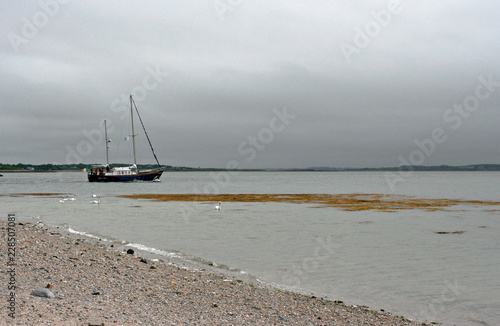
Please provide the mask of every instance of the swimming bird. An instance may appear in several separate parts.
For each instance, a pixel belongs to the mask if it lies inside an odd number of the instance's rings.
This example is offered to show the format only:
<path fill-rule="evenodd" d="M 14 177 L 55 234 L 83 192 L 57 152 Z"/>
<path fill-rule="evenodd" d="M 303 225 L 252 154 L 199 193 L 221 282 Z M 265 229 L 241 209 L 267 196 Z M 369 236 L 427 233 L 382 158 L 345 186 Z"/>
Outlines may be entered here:
<path fill-rule="evenodd" d="M 76 195 L 73 195 L 73 197 L 70 197 L 66 200 L 75 201 L 76 199 Z"/>
<path fill-rule="evenodd" d="M 93 200 L 89 203 L 96 204 L 100 204 L 100 197 L 96 197 L 99 199 L 95 200 Z"/>
<path fill-rule="evenodd" d="M 95 198 L 97 197 L 93 190 L 92 191 L 92 197 Z"/>
<path fill-rule="evenodd" d="M 216 210 L 221 210 L 221 202 L 219 201 L 218 205 L 217 205 L 213 208 Z"/>

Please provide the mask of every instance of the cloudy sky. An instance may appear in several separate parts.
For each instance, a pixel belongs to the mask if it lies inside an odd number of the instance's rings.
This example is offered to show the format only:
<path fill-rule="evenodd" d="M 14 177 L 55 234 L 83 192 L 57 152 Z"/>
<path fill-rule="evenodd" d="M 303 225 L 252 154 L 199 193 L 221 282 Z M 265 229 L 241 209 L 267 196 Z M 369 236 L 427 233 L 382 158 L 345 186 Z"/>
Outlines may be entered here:
<path fill-rule="evenodd" d="M 307 167 L 371 167 L 396 166 L 408 162 L 418 165 L 500 163 L 500 1 L 393 1 L 246 0 L 118 1 L 41 0 L 37 1 L 3 1 L 0 5 L 0 163 L 91 163 L 104 161 L 103 119 L 108 120 L 111 162 L 130 162 L 130 143 L 122 141 L 130 133 L 128 96 L 133 95 L 161 164 L 177 166 L 206 167 L 226 167 L 228 163 L 246 168 Z M 139 163 L 154 163 L 144 136 L 137 131 Z"/>

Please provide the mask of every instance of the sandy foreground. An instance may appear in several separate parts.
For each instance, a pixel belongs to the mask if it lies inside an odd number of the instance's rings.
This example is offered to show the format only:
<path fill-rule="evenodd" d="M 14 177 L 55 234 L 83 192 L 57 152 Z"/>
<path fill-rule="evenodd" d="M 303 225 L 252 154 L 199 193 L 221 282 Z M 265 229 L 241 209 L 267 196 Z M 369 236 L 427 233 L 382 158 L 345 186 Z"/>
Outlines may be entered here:
<path fill-rule="evenodd" d="M 15 243 L 8 243 L 8 226 L 6 221 L 2 221 L 0 243 L 2 298 L 2 315 L 0 325 L 253 325 L 424 325 L 384 311 L 373 311 L 367 307 L 351 306 L 314 297 L 246 283 L 233 277 L 215 274 L 148 258 L 141 258 L 141 253 L 127 254 L 123 247 L 66 233 L 62 230 L 29 223 L 15 223 Z M 54 298 L 37 297 L 29 294 L 34 290 L 47 287 L 54 294 Z M 15 292 L 14 319 L 9 314 L 13 305 L 8 302 L 11 292 Z M 15 257 L 8 254 L 11 247 L 15 247 Z M 9 259 L 14 262 L 16 266 L 8 266 Z M 10 284 L 16 286 L 14 291 L 8 289 Z"/>

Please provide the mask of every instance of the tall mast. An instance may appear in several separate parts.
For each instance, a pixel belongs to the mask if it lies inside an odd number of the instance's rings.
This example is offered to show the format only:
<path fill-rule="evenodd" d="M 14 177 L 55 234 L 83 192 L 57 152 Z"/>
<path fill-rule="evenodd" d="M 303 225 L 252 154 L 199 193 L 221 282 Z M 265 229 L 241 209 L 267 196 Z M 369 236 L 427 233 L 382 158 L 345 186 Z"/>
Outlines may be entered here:
<path fill-rule="evenodd" d="M 133 115 L 134 117 L 133 110 L 133 102 L 132 95 L 130 95 L 131 116 L 132 137 L 133 145 L 134 163 L 137 167 L 136 156 L 135 138 L 134 124 L 134 122 Z"/>
<path fill-rule="evenodd" d="M 109 142 L 107 132 L 107 127 L 106 120 L 104 120 L 105 134 L 106 150 L 106 154 L 107 164 L 109 167 L 109 144 L 108 146 Z"/>
<path fill-rule="evenodd" d="M 152 151 L 154 157 L 159 167 L 161 168 L 161 166 L 154 151 L 152 144 L 146 130 L 143 122 L 136 105 L 135 106 L 135 102 L 133 103 L 135 108 L 135 109 L 144 131 L 146 137 L 148 141 Z"/>

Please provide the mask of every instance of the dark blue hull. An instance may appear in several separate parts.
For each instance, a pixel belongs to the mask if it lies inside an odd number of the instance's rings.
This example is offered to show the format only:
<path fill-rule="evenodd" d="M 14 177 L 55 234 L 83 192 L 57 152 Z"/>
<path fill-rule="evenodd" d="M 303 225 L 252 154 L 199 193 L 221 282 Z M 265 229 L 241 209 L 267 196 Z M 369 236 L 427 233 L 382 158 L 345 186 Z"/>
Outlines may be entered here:
<path fill-rule="evenodd" d="M 143 181 L 148 181 L 159 180 L 163 172 L 163 169 L 157 169 L 159 170 L 146 171 L 131 175 L 116 175 L 94 174 L 88 174 L 88 182 L 120 182 Z"/>

